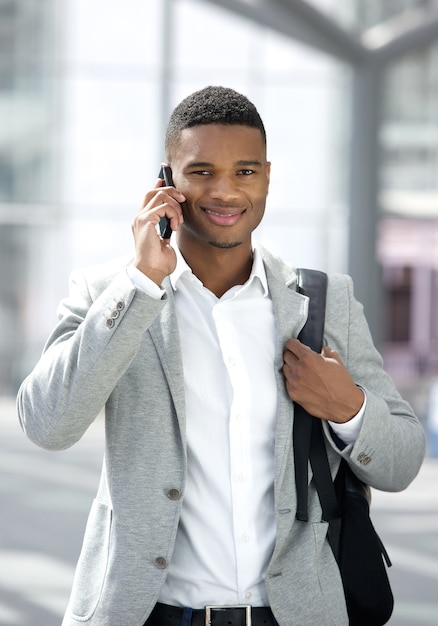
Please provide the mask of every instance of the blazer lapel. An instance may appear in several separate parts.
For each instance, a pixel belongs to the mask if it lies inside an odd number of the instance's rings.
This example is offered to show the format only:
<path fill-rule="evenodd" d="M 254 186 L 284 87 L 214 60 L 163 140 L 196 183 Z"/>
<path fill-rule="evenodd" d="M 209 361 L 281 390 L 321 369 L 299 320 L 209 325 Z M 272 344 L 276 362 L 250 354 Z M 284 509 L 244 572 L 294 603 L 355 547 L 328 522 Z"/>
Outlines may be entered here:
<path fill-rule="evenodd" d="M 294 409 L 293 404 L 286 391 L 282 372 L 284 345 L 288 338 L 297 336 L 306 322 L 308 309 L 308 298 L 296 292 L 296 274 L 294 270 L 262 248 L 262 253 L 265 265 L 270 295 L 272 300 L 276 327 L 276 360 L 275 365 L 278 390 L 278 407 L 276 441 L 276 484 L 281 484 L 286 466 L 287 453 L 292 444 L 292 433 Z M 292 471 L 290 466 L 287 471 Z"/>
<path fill-rule="evenodd" d="M 179 333 L 174 300 L 173 290 L 168 279 L 166 279 L 164 285 L 167 295 L 167 302 L 161 313 L 156 319 L 149 329 L 150 335 L 155 346 L 168 383 L 171 396 L 174 403 L 176 413 L 180 428 L 183 441 L 185 447 L 186 441 L 186 423 L 185 400 L 183 366 L 180 345 Z"/>

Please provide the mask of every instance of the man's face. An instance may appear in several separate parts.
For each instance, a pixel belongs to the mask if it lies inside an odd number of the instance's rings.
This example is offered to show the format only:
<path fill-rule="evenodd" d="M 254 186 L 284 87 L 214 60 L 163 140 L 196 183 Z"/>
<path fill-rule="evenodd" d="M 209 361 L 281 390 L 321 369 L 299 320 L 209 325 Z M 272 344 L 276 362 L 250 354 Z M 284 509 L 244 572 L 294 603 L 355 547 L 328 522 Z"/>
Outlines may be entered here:
<path fill-rule="evenodd" d="M 238 125 L 209 124 L 183 129 L 178 142 L 172 149 L 170 157 L 175 187 L 187 197 L 184 209 L 184 223 L 178 231 L 178 240 L 181 244 L 190 242 L 222 248 L 231 248 L 250 242 L 252 233 L 263 217 L 269 183 L 270 163 L 266 161 L 266 148 L 260 131 L 255 128 Z"/>

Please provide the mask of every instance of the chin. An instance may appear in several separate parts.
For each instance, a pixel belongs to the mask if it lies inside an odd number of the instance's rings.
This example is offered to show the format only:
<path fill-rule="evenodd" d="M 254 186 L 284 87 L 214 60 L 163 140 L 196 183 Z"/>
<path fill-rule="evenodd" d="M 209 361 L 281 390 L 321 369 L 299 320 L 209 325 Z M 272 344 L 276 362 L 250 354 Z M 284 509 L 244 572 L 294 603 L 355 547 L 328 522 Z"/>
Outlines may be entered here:
<path fill-rule="evenodd" d="M 217 241 L 209 241 L 210 246 L 222 249 L 229 249 L 237 247 L 241 245 L 242 241 L 223 242 Z"/>

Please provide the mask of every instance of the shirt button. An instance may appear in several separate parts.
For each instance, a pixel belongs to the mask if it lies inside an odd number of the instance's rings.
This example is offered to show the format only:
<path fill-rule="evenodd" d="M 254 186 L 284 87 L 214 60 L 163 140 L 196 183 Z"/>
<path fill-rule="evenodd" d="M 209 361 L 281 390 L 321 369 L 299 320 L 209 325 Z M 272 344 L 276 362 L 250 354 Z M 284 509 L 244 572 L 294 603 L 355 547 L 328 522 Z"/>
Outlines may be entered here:
<path fill-rule="evenodd" d="M 170 488 L 167 493 L 167 497 L 171 500 L 175 500 L 173 501 L 179 500 L 181 496 L 181 492 L 178 489 L 174 488 Z"/>
<path fill-rule="evenodd" d="M 245 543 L 247 543 L 249 540 L 249 538 L 248 534 L 244 533 L 241 536 L 241 541 Z"/>
<path fill-rule="evenodd" d="M 248 592 L 245 593 L 245 599 L 250 600 L 252 596 L 252 593 L 248 591 Z"/>
<path fill-rule="evenodd" d="M 235 366 L 236 364 L 236 358 L 234 357 L 230 357 L 228 358 L 228 362 L 231 366 Z"/>
<path fill-rule="evenodd" d="M 157 569 L 166 569 L 168 565 L 168 562 L 166 558 L 161 556 L 155 559 L 155 565 Z"/>

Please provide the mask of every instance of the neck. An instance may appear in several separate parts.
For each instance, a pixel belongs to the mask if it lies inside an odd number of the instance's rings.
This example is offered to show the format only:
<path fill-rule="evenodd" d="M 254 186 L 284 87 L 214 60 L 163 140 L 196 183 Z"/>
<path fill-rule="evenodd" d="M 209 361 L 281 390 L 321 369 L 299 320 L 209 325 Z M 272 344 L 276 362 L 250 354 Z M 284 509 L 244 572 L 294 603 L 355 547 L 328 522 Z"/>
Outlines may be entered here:
<path fill-rule="evenodd" d="M 219 298 L 232 287 L 243 284 L 247 281 L 251 273 L 253 257 L 251 243 L 247 242 L 232 248 L 219 248 L 209 245 L 200 247 L 193 241 L 187 246 L 184 241 L 178 241 L 179 248 L 184 258 L 192 271 L 203 284 L 208 289 Z"/>

